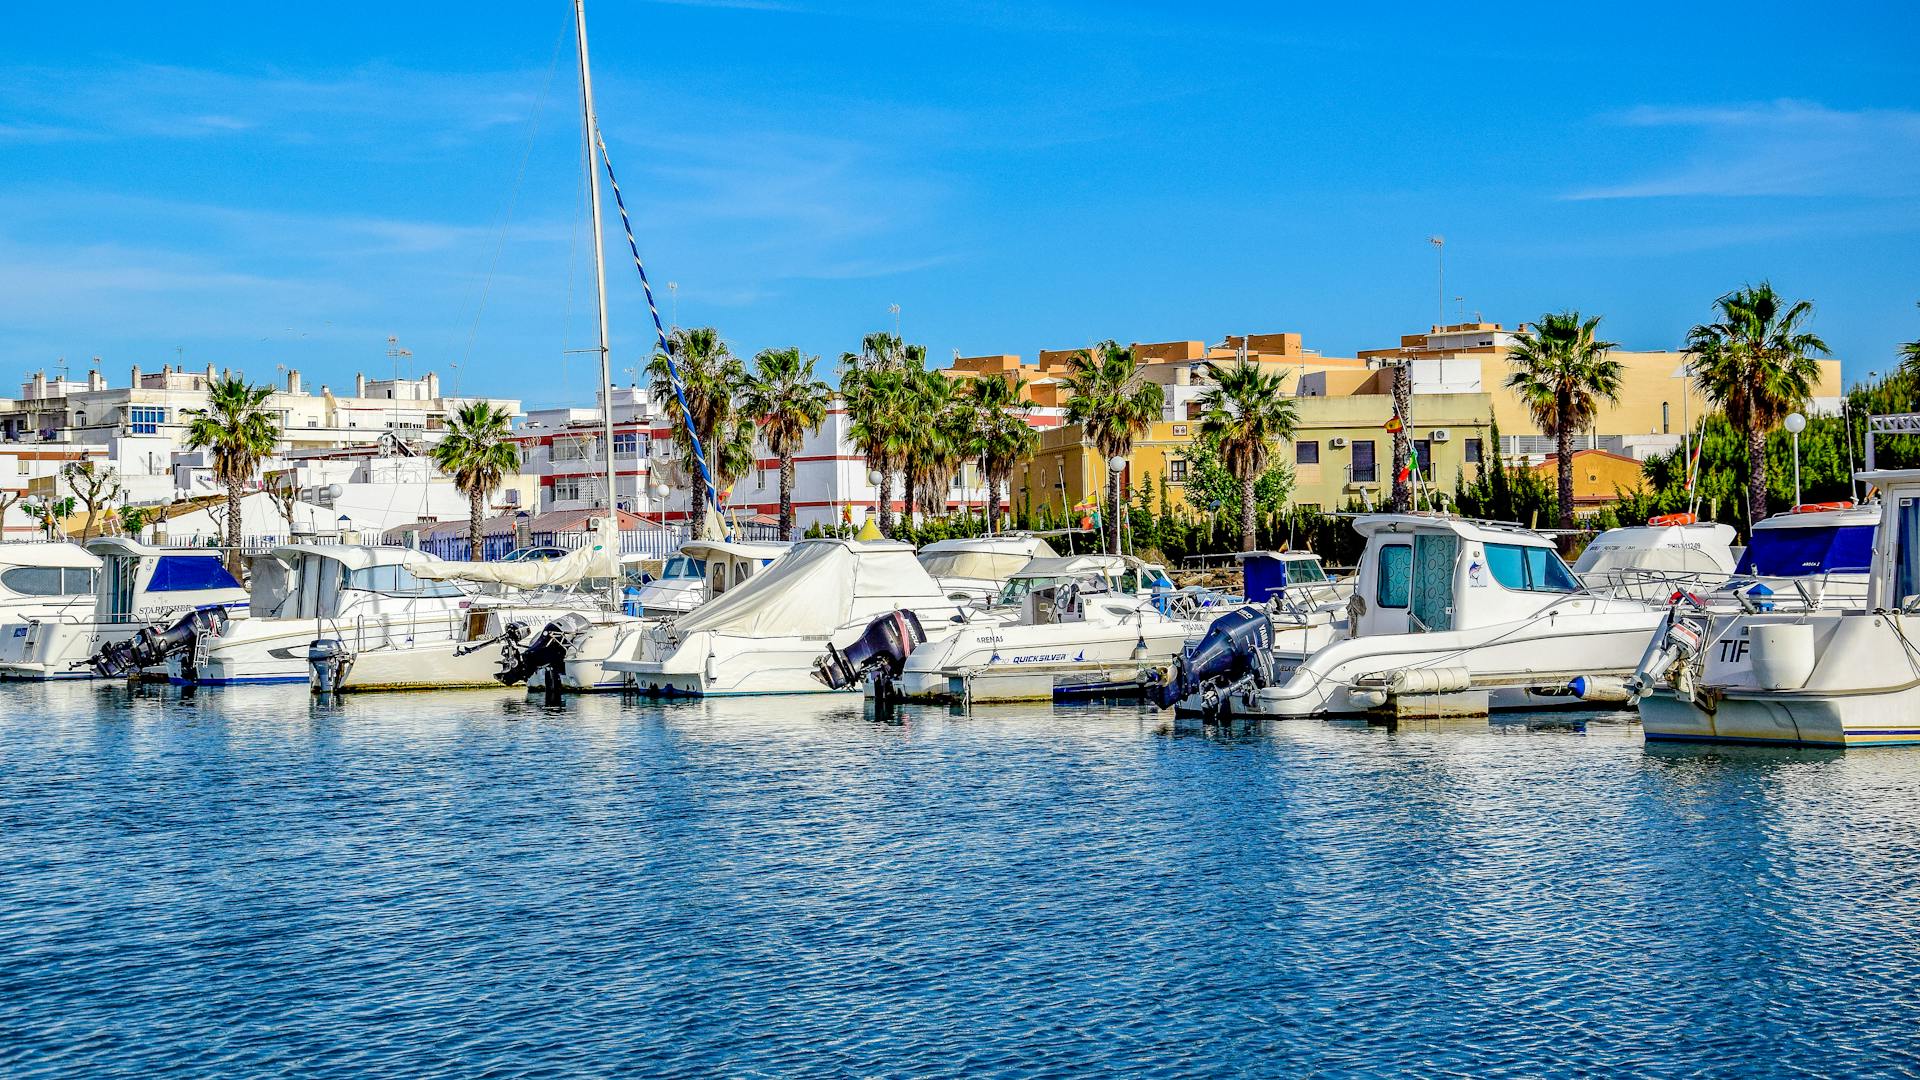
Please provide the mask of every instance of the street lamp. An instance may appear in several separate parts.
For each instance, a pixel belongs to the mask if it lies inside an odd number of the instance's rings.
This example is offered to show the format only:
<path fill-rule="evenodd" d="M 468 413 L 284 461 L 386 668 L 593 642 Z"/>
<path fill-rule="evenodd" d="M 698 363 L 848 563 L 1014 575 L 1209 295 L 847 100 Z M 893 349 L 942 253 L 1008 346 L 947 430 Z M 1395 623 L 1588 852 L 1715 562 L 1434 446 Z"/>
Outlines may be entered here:
<path fill-rule="evenodd" d="M 1788 415 L 1784 421 L 1785 428 L 1793 437 L 1795 498 L 1794 503 L 1797 507 L 1801 502 L 1801 476 L 1800 469 L 1799 436 L 1806 426 L 1806 418 L 1797 411 Z"/>
<path fill-rule="evenodd" d="M 870 469 L 867 475 L 870 484 L 874 489 L 874 516 L 876 520 L 880 517 L 880 499 L 879 488 L 882 478 L 882 472 L 877 469 Z"/>

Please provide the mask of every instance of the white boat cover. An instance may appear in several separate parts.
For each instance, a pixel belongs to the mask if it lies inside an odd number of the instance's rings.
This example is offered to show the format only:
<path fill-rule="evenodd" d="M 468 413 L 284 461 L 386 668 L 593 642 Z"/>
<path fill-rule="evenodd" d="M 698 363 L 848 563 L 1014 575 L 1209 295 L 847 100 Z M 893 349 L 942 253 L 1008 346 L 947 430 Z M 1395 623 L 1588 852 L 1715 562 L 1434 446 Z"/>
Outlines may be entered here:
<path fill-rule="evenodd" d="M 763 637 L 826 637 L 860 613 L 877 612 L 894 606 L 939 605 L 946 599 L 937 583 L 922 569 L 910 545 L 890 542 L 862 543 L 844 539 L 822 538 L 799 542 L 787 555 L 745 583 L 676 620 L 673 629 L 682 634 L 700 631 Z"/>
<path fill-rule="evenodd" d="M 569 586 L 590 578 L 617 578 L 621 572 L 617 525 L 612 517 L 595 519 L 591 538 L 573 551 L 558 559 L 505 562 L 481 562 L 440 560 L 424 553 L 416 553 L 405 561 L 406 570 L 423 579 L 497 583 L 520 589 L 537 589 Z"/>

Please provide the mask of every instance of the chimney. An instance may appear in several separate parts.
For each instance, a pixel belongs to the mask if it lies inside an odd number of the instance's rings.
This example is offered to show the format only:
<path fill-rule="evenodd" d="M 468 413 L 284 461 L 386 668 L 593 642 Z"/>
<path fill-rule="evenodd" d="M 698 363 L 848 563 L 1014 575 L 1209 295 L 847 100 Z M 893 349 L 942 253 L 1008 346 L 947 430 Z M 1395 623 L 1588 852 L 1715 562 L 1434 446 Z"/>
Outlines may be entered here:
<path fill-rule="evenodd" d="M 426 395 L 428 399 L 436 399 L 440 397 L 439 380 L 436 372 L 428 372 L 426 376 Z"/>
<path fill-rule="evenodd" d="M 289 370 L 287 377 L 287 393 L 291 395 L 298 395 L 302 393 L 301 384 L 301 377 L 298 370 Z"/>
<path fill-rule="evenodd" d="M 205 369 L 205 378 L 209 387 L 216 377 L 215 366 L 210 362 Z"/>
<path fill-rule="evenodd" d="M 106 380 L 103 374 L 97 370 L 91 370 L 88 375 L 88 390 L 93 391 L 104 390 L 107 386 Z"/>
<path fill-rule="evenodd" d="M 44 371 L 37 372 L 32 376 L 30 397 L 43 400 L 47 395 L 47 381 Z"/>
<path fill-rule="evenodd" d="M 141 368 L 136 364 L 131 367 L 130 376 L 130 386 L 134 389 L 139 389 L 141 386 L 142 375 Z"/>
<path fill-rule="evenodd" d="M 356 373 L 354 396 L 357 398 L 362 398 L 366 396 L 366 379 L 363 373 Z"/>

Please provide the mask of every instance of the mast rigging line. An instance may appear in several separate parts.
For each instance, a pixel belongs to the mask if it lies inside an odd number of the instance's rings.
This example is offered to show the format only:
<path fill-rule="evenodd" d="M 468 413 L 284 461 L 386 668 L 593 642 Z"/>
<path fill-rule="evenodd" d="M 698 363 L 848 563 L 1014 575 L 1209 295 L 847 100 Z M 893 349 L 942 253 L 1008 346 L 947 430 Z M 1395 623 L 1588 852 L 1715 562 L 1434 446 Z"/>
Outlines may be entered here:
<path fill-rule="evenodd" d="M 703 446 L 695 429 L 690 408 L 674 356 L 674 352 L 658 311 L 654 296 L 639 252 L 629 213 L 613 170 L 604 138 L 596 129 L 598 148 L 621 219 L 627 242 L 642 286 L 661 352 L 667 359 L 670 381 L 681 409 L 691 445 L 707 494 L 707 503 L 722 520 L 728 541 L 735 539 L 730 521 L 720 510 L 721 505 L 715 483 L 707 464 Z M 697 533 L 704 523 L 690 523 Z"/>

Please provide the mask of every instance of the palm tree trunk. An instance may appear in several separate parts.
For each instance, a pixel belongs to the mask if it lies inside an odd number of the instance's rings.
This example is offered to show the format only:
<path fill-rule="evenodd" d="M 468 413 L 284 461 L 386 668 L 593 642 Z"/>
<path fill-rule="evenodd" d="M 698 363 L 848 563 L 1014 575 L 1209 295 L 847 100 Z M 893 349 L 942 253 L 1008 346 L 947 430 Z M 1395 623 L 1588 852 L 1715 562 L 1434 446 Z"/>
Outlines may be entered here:
<path fill-rule="evenodd" d="M 468 492 L 470 504 L 470 525 L 469 529 L 470 557 L 474 562 L 482 561 L 484 556 L 482 517 L 484 510 L 482 490 L 477 486 Z"/>
<path fill-rule="evenodd" d="M 998 478 L 990 474 L 987 477 L 986 506 L 987 516 L 986 529 L 987 535 L 993 535 L 997 529 L 1000 503 Z"/>
<path fill-rule="evenodd" d="M 916 506 L 915 501 L 917 493 L 915 479 L 912 468 L 908 466 L 902 472 L 903 495 L 902 504 L 903 524 L 908 530 L 912 527 L 915 517 Z"/>
<path fill-rule="evenodd" d="M 690 536 L 699 537 L 703 533 L 706 504 L 706 491 L 705 482 L 696 471 L 689 478 L 691 488 L 690 499 L 690 512 L 688 524 L 690 529 Z"/>
<path fill-rule="evenodd" d="M 1392 435 L 1392 479 L 1391 496 L 1393 513 L 1404 513 L 1411 509 L 1411 483 L 1402 476 L 1406 472 L 1411 449 L 1410 443 L 1411 427 L 1411 375 L 1409 362 L 1395 364 L 1392 385 L 1393 408 L 1400 420 L 1401 430 Z"/>
<path fill-rule="evenodd" d="M 891 538 L 893 531 L 893 521 L 891 509 L 892 491 L 892 475 L 890 467 L 885 463 L 878 467 L 881 477 L 878 488 L 878 507 L 879 529 L 882 535 Z"/>
<path fill-rule="evenodd" d="M 1573 432 L 1565 420 L 1571 409 L 1571 395 L 1564 391 L 1557 396 L 1560 421 L 1556 426 L 1556 446 L 1558 462 L 1557 475 L 1557 496 L 1559 503 L 1559 526 L 1563 529 L 1571 529 L 1574 523 L 1573 466 L 1572 458 L 1573 446 Z"/>
<path fill-rule="evenodd" d="M 243 562 L 241 552 L 242 533 L 241 510 L 241 483 L 237 477 L 230 477 L 226 484 L 226 503 L 227 513 L 226 530 L 227 559 L 229 572 L 237 579 L 242 579 Z"/>
<path fill-rule="evenodd" d="M 780 455 L 780 536 L 783 541 L 793 540 L 794 522 L 794 512 L 792 496 L 795 477 L 795 465 L 793 453 L 790 450 Z"/>
<path fill-rule="evenodd" d="M 1750 471 L 1749 484 L 1749 527 L 1767 517 L 1768 491 L 1766 471 L 1766 444 L 1767 432 L 1756 423 L 1750 423 L 1747 433 Z"/>
<path fill-rule="evenodd" d="M 1250 552 L 1256 550 L 1257 538 L 1255 498 L 1256 477 L 1251 474 L 1241 480 L 1241 490 L 1242 506 L 1241 510 L 1242 542 L 1242 550 Z"/>

